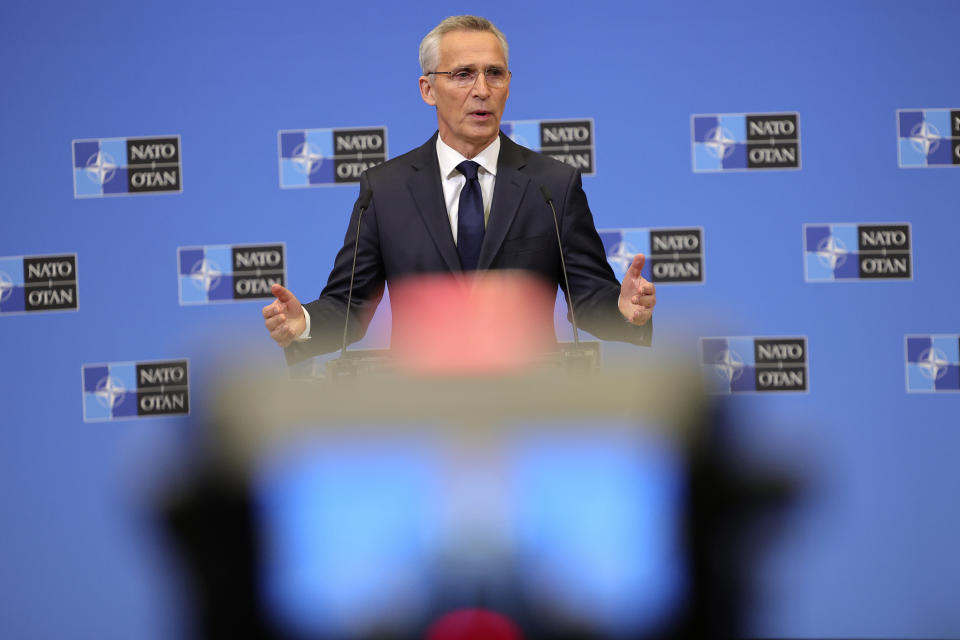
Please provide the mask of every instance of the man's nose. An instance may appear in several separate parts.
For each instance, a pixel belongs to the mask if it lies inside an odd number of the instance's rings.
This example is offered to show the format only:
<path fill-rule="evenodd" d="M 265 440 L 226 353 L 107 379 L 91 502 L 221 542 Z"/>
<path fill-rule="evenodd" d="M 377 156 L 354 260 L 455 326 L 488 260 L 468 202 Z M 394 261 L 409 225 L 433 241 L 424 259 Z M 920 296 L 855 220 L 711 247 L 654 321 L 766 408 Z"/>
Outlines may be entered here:
<path fill-rule="evenodd" d="M 485 73 L 481 71 L 477 75 L 473 88 L 473 92 L 479 97 L 485 97 L 489 95 L 490 91 L 489 85 L 487 83 Z"/>

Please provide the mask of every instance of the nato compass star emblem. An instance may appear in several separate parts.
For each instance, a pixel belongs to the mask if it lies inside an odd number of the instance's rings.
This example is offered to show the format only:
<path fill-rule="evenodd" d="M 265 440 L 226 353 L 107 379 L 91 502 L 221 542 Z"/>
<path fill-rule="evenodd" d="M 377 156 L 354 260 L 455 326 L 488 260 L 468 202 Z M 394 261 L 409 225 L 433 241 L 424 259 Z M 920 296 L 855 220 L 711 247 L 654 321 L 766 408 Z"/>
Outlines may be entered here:
<path fill-rule="evenodd" d="M 204 258 L 196 263 L 193 267 L 191 271 L 190 277 L 197 288 L 203 291 L 208 292 L 219 282 L 222 272 L 217 264 L 211 260 Z"/>
<path fill-rule="evenodd" d="M 712 156 L 721 159 L 729 157 L 733 152 L 736 144 L 736 140 L 733 136 L 732 132 L 722 126 L 718 126 L 708 131 L 704 145 Z"/>
<path fill-rule="evenodd" d="M 937 128 L 932 124 L 924 120 L 912 128 L 909 138 L 913 147 L 918 151 L 927 156 L 939 147 L 941 140 L 941 135 Z"/>
<path fill-rule="evenodd" d="M 612 252 L 608 256 L 608 261 L 613 263 L 618 267 L 621 272 L 625 272 L 629 268 L 638 252 L 633 246 L 624 241 L 620 241 L 614 247 Z"/>
<path fill-rule="evenodd" d="M 738 354 L 730 349 L 725 349 L 717 356 L 714 368 L 718 375 L 727 382 L 731 383 L 739 378 L 742 374 L 744 367 L 742 360 Z"/>
<path fill-rule="evenodd" d="M 109 154 L 98 151 L 97 153 L 90 156 L 85 167 L 86 174 L 95 184 L 102 185 L 111 180 L 116 170 L 117 166 L 115 161 Z"/>
<path fill-rule="evenodd" d="M 321 165 L 323 158 L 322 154 L 316 146 L 306 141 L 304 141 L 295 147 L 291 159 L 294 165 L 298 171 L 306 175 L 313 174 Z"/>
<path fill-rule="evenodd" d="M 930 380 L 939 380 L 946 374 L 950 363 L 945 354 L 940 350 L 932 347 L 926 349 L 920 353 L 916 364 L 923 375 Z"/>
<path fill-rule="evenodd" d="M 106 408 L 111 409 L 121 402 L 126 393 L 126 389 L 117 379 L 110 376 L 106 376 L 97 383 L 95 395 L 99 403 Z"/>
<path fill-rule="evenodd" d="M 12 291 L 15 286 L 9 275 L 1 271 L 0 272 L 0 301 L 4 301 L 10 296 Z"/>
<path fill-rule="evenodd" d="M 830 235 L 819 243 L 817 247 L 816 254 L 820 262 L 832 270 L 846 262 L 848 252 L 844 243 L 833 235 Z"/>

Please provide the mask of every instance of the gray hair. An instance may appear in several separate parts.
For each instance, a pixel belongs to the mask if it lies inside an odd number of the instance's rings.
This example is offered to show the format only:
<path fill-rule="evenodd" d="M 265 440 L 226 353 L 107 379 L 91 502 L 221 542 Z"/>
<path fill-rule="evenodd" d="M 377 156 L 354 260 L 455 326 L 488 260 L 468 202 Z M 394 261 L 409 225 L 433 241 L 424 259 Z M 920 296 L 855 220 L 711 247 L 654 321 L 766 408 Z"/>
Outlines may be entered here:
<path fill-rule="evenodd" d="M 483 17 L 468 15 L 447 17 L 430 31 L 421 41 L 419 49 L 419 60 L 422 71 L 425 75 L 428 71 L 436 71 L 436 66 L 438 62 L 440 40 L 447 33 L 457 31 L 489 32 L 496 36 L 503 50 L 505 62 L 509 63 L 509 48 L 504 34 L 490 21 Z"/>

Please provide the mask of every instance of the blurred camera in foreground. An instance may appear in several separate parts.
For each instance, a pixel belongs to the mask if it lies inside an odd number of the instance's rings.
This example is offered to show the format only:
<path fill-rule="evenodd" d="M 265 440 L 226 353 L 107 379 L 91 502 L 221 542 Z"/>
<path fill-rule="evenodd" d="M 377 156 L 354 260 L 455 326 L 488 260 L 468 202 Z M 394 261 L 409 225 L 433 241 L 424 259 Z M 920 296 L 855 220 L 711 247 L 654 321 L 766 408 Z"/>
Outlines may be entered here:
<path fill-rule="evenodd" d="M 394 350 L 376 355 L 391 362 L 387 367 L 351 367 L 351 375 L 302 380 L 269 377 L 252 368 L 222 378 L 209 395 L 209 455 L 195 483 L 174 496 L 168 511 L 170 526 L 193 571 L 198 635 L 209 637 L 340 638 L 607 638 L 722 636 L 737 632 L 739 598 L 746 595 L 748 559 L 737 551 L 736 527 L 748 510 L 726 508 L 744 499 L 723 472 L 723 461 L 711 444 L 716 410 L 707 403 L 696 367 L 648 358 L 642 368 L 567 367 L 553 338 L 551 297 L 534 282 L 487 278 L 481 281 L 408 283 L 394 292 Z"/>

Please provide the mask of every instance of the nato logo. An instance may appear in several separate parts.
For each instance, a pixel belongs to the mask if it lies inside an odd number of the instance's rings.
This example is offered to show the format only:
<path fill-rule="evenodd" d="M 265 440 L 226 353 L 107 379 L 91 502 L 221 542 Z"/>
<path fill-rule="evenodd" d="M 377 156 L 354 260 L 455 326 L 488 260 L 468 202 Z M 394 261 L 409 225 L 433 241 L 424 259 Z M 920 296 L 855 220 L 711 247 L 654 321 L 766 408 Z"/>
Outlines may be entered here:
<path fill-rule="evenodd" d="M 936 168 L 960 166 L 960 109 L 914 109 L 897 111 L 898 129 L 898 159 L 900 168 Z"/>
<path fill-rule="evenodd" d="M 96 422 L 169 415 L 189 415 L 188 360 L 145 362 L 125 362 L 83 365 L 82 372 L 84 422 Z"/>
<path fill-rule="evenodd" d="M 98 197 L 152 193 L 178 193 L 182 191 L 181 177 L 180 136 L 90 139 L 73 141 L 74 193 L 76 198 Z"/>
<path fill-rule="evenodd" d="M 707 392 L 714 394 L 730 394 L 780 392 L 808 392 L 808 366 L 806 337 L 710 337 L 700 339 L 701 361 Z"/>
<path fill-rule="evenodd" d="M 285 245 L 281 243 L 266 245 L 214 245 L 178 248 L 178 266 L 179 298 L 181 306 L 254 299 L 272 298 L 271 287 L 274 283 L 286 286 L 285 255 Z"/>
<path fill-rule="evenodd" d="M 77 258 L 75 253 L 68 255 L 44 255 L 0 257 L 0 315 L 4 315 L 43 311 L 61 311 L 78 310 L 78 298 Z"/>
<path fill-rule="evenodd" d="M 530 120 L 501 122 L 501 131 L 516 143 L 549 156 L 580 170 L 583 175 L 592 175 L 596 173 L 594 134 L 594 122 L 592 118 L 571 120 Z"/>
<path fill-rule="evenodd" d="M 905 340 L 906 362 L 906 389 L 910 393 L 960 392 L 960 336 L 953 334 L 941 335 L 906 335 Z"/>
<path fill-rule="evenodd" d="M 691 116 L 693 172 L 722 172 L 767 169 L 800 169 L 800 146 L 799 113 L 787 113 L 739 114 L 696 114 Z"/>
<path fill-rule="evenodd" d="M 371 128 L 284 130 L 278 132 L 280 188 L 293 188 L 358 183 L 361 175 L 366 169 L 384 163 L 387 157 L 387 127 L 373 127 Z"/>
<path fill-rule="evenodd" d="M 646 228 L 598 230 L 608 260 L 616 275 L 617 280 L 622 280 L 635 255 L 642 252 L 646 258 L 642 273 L 643 277 L 654 283 L 704 283 L 703 229 L 699 227 L 686 228 L 652 229 Z"/>
<path fill-rule="evenodd" d="M 803 229 L 805 282 L 836 282 L 864 280 L 912 280 L 911 226 L 907 223 L 883 224 L 835 224 L 804 224 Z"/>

